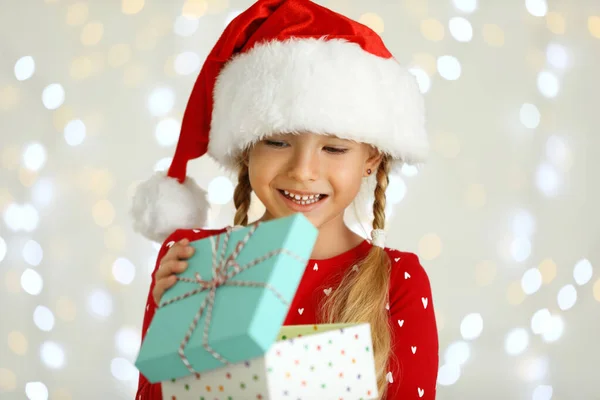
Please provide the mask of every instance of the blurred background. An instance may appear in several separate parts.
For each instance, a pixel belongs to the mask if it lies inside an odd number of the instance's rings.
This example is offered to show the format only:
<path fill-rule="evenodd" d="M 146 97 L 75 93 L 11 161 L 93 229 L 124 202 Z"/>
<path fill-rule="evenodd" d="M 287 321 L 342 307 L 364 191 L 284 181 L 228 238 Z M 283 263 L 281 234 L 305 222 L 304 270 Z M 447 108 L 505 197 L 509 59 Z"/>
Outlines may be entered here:
<path fill-rule="evenodd" d="M 431 279 L 440 333 L 439 399 L 498 399 L 559 400 L 600 399 L 600 273 L 600 181 L 599 136 L 592 131 L 600 125 L 600 3 L 596 0 L 362 0 L 325 0 L 317 2 L 366 24 L 382 35 L 392 53 L 416 75 L 428 106 L 428 126 L 433 150 L 430 162 L 422 170 L 406 165 L 400 176 L 393 177 L 388 192 L 389 246 L 418 253 Z M 133 365 L 139 347 L 142 318 L 158 246 L 133 233 L 128 215 L 129 199 L 138 182 L 167 167 L 177 140 L 182 114 L 201 64 L 227 23 L 251 4 L 251 0 L 126 0 L 88 1 L 62 0 L 0 0 L 0 221 L 0 399 L 132 399 L 139 377 Z M 224 175 L 209 158 L 191 162 L 190 172 L 209 193 L 211 204 L 210 226 L 219 227 L 232 223 L 235 177 Z M 349 223 L 358 230 L 369 223 L 349 215 Z M 262 206 L 254 200 L 251 217 L 261 216 Z"/>

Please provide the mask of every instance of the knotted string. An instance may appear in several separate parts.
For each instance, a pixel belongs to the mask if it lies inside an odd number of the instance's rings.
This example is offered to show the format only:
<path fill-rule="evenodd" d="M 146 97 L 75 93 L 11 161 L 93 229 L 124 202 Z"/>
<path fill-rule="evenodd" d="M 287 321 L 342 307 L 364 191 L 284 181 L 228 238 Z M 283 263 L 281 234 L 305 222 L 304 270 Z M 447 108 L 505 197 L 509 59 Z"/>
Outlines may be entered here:
<path fill-rule="evenodd" d="M 283 248 L 276 249 L 241 266 L 237 262 L 238 255 L 246 245 L 257 229 L 260 223 L 254 223 L 250 228 L 244 238 L 238 242 L 230 256 L 225 258 L 226 249 L 233 229 L 228 228 L 224 234 L 223 244 L 219 255 L 219 240 L 215 243 L 214 236 L 210 238 L 212 246 L 212 280 L 203 280 L 200 274 L 196 273 L 194 278 L 177 277 L 178 281 L 197 284 L 199 287 L 160 304 L 159 308 L 161 308 L 197 294 L 209 291 L 193 319 L 178 349 L 178 353 L 183 363 L 192 374 L 197 373 L 185 355 L 185 349 L 203 314 L 206 309 L 206 317 L 204 325 L 202 344 L 205 350 L 222 363 L 226 365 L 231 365 L 228 361 L 211 347 L 208 342 L 208 338 L 216 292 L 220 286 L 239 286 L 265 288 L 270 290 L 284 305 L 288 306 L 288 301 L 272 286 L 264 282 L 246 281 L 231 281 L 232 278 L 274 256 L 281 254 L 286 254 L 302 263 L 306 264 L 309 261 Z"/>

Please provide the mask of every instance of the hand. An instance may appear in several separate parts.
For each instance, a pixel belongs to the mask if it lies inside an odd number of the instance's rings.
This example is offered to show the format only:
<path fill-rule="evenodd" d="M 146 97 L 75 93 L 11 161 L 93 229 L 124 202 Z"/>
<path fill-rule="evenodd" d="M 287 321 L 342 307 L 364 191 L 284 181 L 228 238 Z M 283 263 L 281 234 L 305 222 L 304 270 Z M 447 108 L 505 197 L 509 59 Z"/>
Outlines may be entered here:
<path fill-rule="evenodd" d="M 190 243 L 188 239 L 182 239 L 182 240 L 174 244 L 164 256 L 155 275 L 156 282 L 153 291 L 153 296 L 155 304 L 159 305 L 164 292 L 175 284 L 177 280 L 176 274 L 184 272 L 188 265 L 187 259 L 193 255 L 195 249 L 188 244 Z"/>

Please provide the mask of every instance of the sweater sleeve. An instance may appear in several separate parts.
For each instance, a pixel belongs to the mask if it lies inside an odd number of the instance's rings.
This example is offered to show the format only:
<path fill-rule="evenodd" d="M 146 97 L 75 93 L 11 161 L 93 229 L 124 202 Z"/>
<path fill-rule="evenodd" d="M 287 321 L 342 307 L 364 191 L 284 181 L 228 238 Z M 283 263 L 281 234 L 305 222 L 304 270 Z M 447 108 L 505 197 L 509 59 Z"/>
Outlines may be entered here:
<path fill-rule="evenodd" d="M 392 354 L 388 376 L 388 391 L 387 400 L 434 400 L 436 396 L 436 385 L 439 362 L 439 350 L 438 335 L 431 290 L 430 281 L 417 256 L 411 253 L 392 252 L 390 256 L 392 265 L 389 310 L 393 332 L 392 339 Z"/>
<path fill-rule="evenodd" d="M 176 242 L 186 238 L 191 241 L 198 240 L 216 233 L 220 233 L 220 231 L 202 230 L 177 230 L 166 239 L 160 248 L 153 273 L 148 295 L 142 327 L 142 342 L 144 338 L 156 311 L 157 307 L 152 295 L 155 284 L 155 275 L 162 259 L 172 245 Z M 162 388 L 160 383 L 151 384 L 142 374 L 139 374 L 138 388 L 136 396 L 136 400 L 162 400 Z"/>

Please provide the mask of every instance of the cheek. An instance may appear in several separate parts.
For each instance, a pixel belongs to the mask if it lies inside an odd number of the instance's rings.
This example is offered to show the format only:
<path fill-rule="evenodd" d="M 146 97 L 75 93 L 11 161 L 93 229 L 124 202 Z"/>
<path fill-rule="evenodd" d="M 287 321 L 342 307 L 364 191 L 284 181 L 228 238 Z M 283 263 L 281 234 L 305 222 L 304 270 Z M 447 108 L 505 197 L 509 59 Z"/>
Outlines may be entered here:
<path fill-rule="evenodd" d="M 351 198 L 353 199 L 359 191 L 362 184 L 362 170 L 358 167 L 361 163 L 346 163 L 343 165 L 339 165 L 333 169 L 329 180 L 338 197 Z"/>

